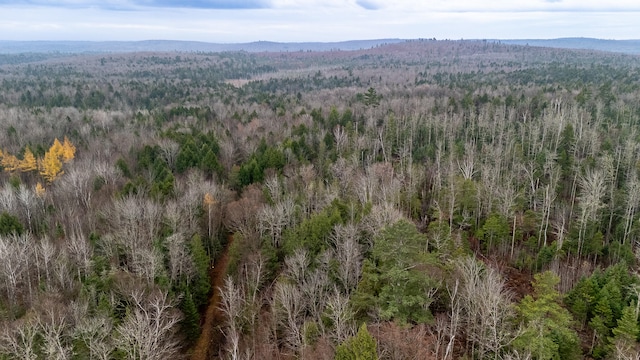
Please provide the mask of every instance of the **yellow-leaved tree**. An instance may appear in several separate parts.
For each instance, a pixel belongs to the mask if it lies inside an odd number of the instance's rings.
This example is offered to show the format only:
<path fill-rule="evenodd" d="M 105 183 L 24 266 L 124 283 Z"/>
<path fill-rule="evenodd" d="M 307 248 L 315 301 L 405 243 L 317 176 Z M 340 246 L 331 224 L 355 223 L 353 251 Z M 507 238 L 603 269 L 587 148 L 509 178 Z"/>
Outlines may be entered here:
<path fill-rule="evenodd" d="M 203 203 L 205 206 L 207 210 L 208 216 L 208 234 L 210 238 L 212 235 L 212 214 L 213 206 L 216 202 L 215 198 L 208 191 L 204 196 Z"/>
<path fill-rule="evenodd" d="M 37 171 L 50 183 L 63 173 L 62 169 L 63 163 L 66 163 L 75 158 L 76 148 L 66 136 L 62 143 L 56 138 L 51 146 L 42 159 L 37 159 L 28 146 L 25 149 L 24 155 L 22 160 L 7 152 L 0 151 L 0 163 L 5 171 L 12 172 L 18 170 L 24 172 Z"/>
<path fill-rule="evenodd" d="M 19 164 L 19 169 L 23 172 L 25 172 L 37 170 L 37 161 L 34 155 L 31 150 L 27 147 L 24 154 L 23 159 Z"/>
<path fill-rule="evenodd" d="M 61 158 L 55 151 L 53 145 L 45 154 L 43 159 L 39 163 L 39 170 L 41 175 L 49 182 L 53 182 L 58 176 L 62 174 L 62 163 Z"/>
<path fill-rule="evenodd" d="M 55 138 L 53 143 L 49 150 L 52 154 L 59 158 L 62 158 L 64 154 L 64 148 L 62 144 L 58 139 L 59 138 Z"/>
<path fill-rule="evenodd" d="M 36 186 L 35 187 L 35 192 L 38 197 L 43 197 L 45 194 L 45 189 L 40 182 L 37 182 Z"/>
<path fill-rule="evenodd" d="M 62 146 L 62 158 L 63 162 L 67 163 L 75 157 L 76 148 L 69 140 L 65 135 L 65 137 Z"/>
<path fill-rule="evenodd" d="M 12 172 L 15 171 L 19 168 L 20 164 L 20 160 L 15 156 L 7 152 L 3 152 L 5 153 L 2 153 L 2 159 L 0 160 L 0 164 L 5 169 L 3 170 L 8 171 Z"/>

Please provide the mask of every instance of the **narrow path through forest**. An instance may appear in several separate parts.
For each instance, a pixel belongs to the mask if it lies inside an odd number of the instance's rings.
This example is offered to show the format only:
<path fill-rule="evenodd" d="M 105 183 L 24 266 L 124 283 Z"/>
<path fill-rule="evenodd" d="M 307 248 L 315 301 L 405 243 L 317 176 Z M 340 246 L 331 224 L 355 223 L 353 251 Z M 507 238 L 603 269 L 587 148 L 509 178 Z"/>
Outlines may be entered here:
<path fill-rule="evenodd" d="M 192 353 L 191 360 L 206 360 L 214 358 L 219 352 L 219 349 L 222 344 L 224 338 L 220 326 L 224 320 L 224 314 L 219 308 L 221 298 L 219 289 L 224 285 L 224 279 L 227 271 L 228 259 L 228 251 L 230 246 L 233 241 L 233 236 L 229 236 L 227 244 L 223 251 L 222 255 L 219 257 L 210 273 L 212 292 L 206 312 L 201 334 Z"/>

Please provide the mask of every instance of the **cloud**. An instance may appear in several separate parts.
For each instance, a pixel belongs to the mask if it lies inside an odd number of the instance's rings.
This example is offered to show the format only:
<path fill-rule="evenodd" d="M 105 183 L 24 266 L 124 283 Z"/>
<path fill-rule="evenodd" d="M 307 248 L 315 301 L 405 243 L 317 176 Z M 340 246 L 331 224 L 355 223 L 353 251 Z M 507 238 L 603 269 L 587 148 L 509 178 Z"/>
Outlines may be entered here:
<path fill-rule="evenodd" d="M 194 0 L 190 1 L 176 0 L 153 0 L 149 1 L 140 0 L 132 2 L 139 6 L 154 7 L 183 8 L 217 9 L 256 9 L 269 7 L 269 2 L 262 0 Z"/>
<path fill-rule="evenodd" d="M 98 8 L 116 10 L 155 8 L 184 8 L 207 9 L 258 9 L 271 7 L 269 0 L 166 0 L 109 0 L 105 1 L 89 0 L 64 0 L 58 1 L 36 0 L 0 0 L 0 5 L 39 6 L 57 8 Z"/>
<path fill-rule="evenodd" d="M 605 2 L 601 0 L 488 0 L 480 2 L 473 0 L 433 0 L 427 1 L 405 0 L 102 0 L 0 0 L 0 7 L 6 6 L 62 8 L 70 9 L 93 8 L 112 10 L 125 10 L 173 8 L 194 9 L 236 9 L 240 10 L 253 9 L 303 9 L 309 11 L 316 11 L 329 9 L 358 10 L 377 10 L 382 9 L 404 11 L 409 13 L 424 12 L 535 12 L 540 11 L 605 12 L 640 11 L 640 3 L 636 0 L 609 0 Z"/>
<path fill-rule="evenodd" d="M 565 0 L 554 2 L 550 0 L 433 0 L 425 1 L 405 0 L 148 0 L 0 0 L 0 39 L 9 40 L 134 40 L 157 39 L 191 40 L 215 42 L 245 42 L 261 40 L 298 42 L 385 38 L 532 38 L 591 37 L 625 39 L 637 38 L 640 30 L 637 20 L 640 14 L 640 2 L 636 0 Z"/>
<path fill-rule="evenodd" d="M 387 9 L 395 9 L 413 13 L 418 12 L 474 12 L 479 13 L 502 12 L 555 12 L 559 11 L 574 12 L 621 12 L 636 11 L 640 10 L 640 4 L 635 0 L 610 0 L 606 1 L 598 0 L 512 0 L 508 1 L 502 0 L 487 0 L 480 2 L 476 0 L 434 0 L 428 1 L 402 0 L 384 0 Z M 371 1 L 369 0 L 358 0 L 361 1 Z"/>
<path fill-rule="evenodd" d="M 356 4 L 365 9 L 370 10 L 377 10 L 381 8 L 378 4 L 372 1 L 366 0 L 357 0 L 356 3 Z"/>

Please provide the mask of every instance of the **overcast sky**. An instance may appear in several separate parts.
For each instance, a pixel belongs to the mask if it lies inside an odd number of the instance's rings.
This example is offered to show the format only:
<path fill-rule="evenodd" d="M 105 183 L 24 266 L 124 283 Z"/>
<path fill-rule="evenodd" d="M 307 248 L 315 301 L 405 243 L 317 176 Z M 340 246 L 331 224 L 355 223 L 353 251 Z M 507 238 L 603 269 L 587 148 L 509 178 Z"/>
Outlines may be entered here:
<path fill-rule="evenodd" d="M 358 39 L 404 38 L 471 39 L 543 39 L 563 37 L 591 37 L 607 39 L 640 39 L 640 1 L 636 0 L 198 0 L 191 1 L 167 0 L 67 0 L 59 1 L 37 0 L 0 0 L 0 40 L 144 40 L 155 39 L 188 40 L 229 43 L 257 41 L 261 40 L 287 42 L 318 41 L 338 41 Z"/>

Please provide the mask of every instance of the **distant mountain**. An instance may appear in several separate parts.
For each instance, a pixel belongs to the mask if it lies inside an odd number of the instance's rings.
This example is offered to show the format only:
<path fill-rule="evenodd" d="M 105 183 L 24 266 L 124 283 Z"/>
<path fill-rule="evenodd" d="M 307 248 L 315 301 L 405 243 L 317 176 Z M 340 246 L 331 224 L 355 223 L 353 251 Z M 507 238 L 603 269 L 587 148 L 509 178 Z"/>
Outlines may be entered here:
<path fill-rule="evenodd" d="M 81 41 L 0 41 L 0 53 L 10 54 L 21 53 L 100 53 L 175 51 L 184 52 L 215 52 L 236 51 L 259 52 L 288 52 L 307 51 L 354 50 L 366 49 L 386 44 L 405 42 L 401 39 L 378 39 L 376 40 L 359 40 L 339 42 L 316 42 L 286 43 L 262 41 L 257 42 L 226 44 L 189 41 L 156 40 L 140 41 L 107 41 L 103 42 Z"/>
<path fill-rule="evenodd" d="M 582 49 L 633 54 L 640 54 L 640 40 L 608 40 L 589 38 L 560 38 L 556 39 L 550 39 L 546 40 L 536 39 L 508 40 L 491 40 L 505 44 L 526 45 L 540 47 L 575 49 Z"/>

